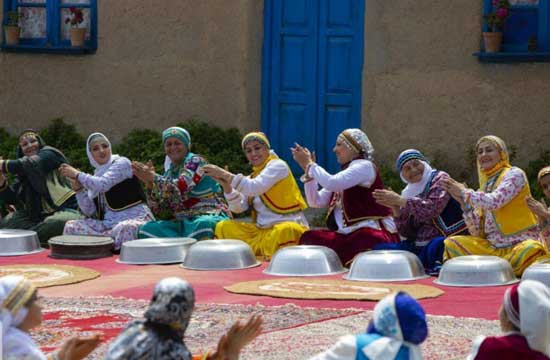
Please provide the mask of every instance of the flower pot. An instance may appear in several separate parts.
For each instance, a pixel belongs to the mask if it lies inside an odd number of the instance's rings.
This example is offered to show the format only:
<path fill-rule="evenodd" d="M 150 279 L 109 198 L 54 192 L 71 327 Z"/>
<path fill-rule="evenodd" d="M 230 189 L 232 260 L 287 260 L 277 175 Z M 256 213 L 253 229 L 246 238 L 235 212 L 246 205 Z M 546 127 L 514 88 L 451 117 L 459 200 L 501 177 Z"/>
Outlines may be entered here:
<path fill-rule="evenodd" d="M 71 28 L 70 32 L 71 46 L 76 47 L 83 47 L 84 45 L 85 40 L 86 30 L 85 28 Z"/>
<path fill-rule="evenodd" d="M 501 47 L 502 39 L 502 33 L 500 32 L 483 32 L 483 36 L 485 45 L 485 50 L 488 54 L 489 53 L 499 52 Z"/>
<path fill-rule="evenodd" d="M 20 34 L 20 28 L 17 26 L 4 26 L 5 40 L 6 45 L 17 45 L 19 44 Z"/>

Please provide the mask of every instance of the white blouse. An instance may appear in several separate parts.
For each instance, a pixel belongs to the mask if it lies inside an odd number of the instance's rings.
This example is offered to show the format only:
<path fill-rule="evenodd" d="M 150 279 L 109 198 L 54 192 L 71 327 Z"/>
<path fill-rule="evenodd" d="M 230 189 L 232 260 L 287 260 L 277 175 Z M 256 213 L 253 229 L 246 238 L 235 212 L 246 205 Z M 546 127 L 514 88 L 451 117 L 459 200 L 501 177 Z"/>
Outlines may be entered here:
<path fill-rule="evenodd" d="M 260 228 L 269 228 L 278 223 L 289 221 L 298 223 L 304 226 L 309 227 L 307 220 L 302 211 L 289 214 L 279 214 L 272 211 L 264 204 L 260 197 L 278 182 L 287 177 L 289 173 L 289 169 L 285 162 L 279 159 L 276 159 L 269 162 L 261 172 L 254 178 L 240 174 L 236 175 L 231 184 L 233 190 L 229 193 L 223 193 L 232 212 L 239 213 L 246 211 L 249 207 L 249 197 L 252 197 L 252 206 L 257 213 L 256 225 Z"/>
<path fill-rule="evenodd" d="M 337 192 L 341 193 L 345 190 L 358 185 L 365 187 L 370 187 L 373 183 L 376 177 L 376 171 L 372 162 L 364 159 L 358 159 L 352 161 L 347 168 L 334 175 L 330 174 L 318 164 L 314 163 L 309 167 L 307 176 L 314 179 L 305 183 L 304 187 L 307 201 L 309 206 L 315 208 L 328 208 L 332 193 Z M 334 209 L 334 214 L 339 233 L 348 234 L 358 229 L 365 227 L 381 230 L 379 222 L 371 219 L 362 221 L 356 224 L 349 226 L 344 225 L 342 206 L 339 202 Z M 381 220 L 386 230 L 392 233 L 397 233 L 397 229 L 392 217 L 388 216 Z M 320 184 L 322 189 L 318 190 Z"/>

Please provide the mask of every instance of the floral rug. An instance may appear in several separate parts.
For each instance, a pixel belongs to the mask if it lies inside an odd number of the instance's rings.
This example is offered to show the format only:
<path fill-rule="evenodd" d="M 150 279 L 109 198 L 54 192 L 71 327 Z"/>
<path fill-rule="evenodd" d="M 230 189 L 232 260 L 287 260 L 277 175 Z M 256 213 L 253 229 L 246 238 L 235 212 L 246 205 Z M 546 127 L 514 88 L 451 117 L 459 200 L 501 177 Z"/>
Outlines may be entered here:
<path fill-rule="evenodd" d="M 247 318 L 253 314 L 262 314 L 265 322 L 263 332 L 242 354 L 242 360 L 263 359 L 268 360 L 305 359 L 331 346 L 338 337 L 347 334 L 364 332 L 373 312 L 360 309 L 328 309 L 304 308 L 289 304 L 277 306 L 225 304 L 198 304 L 187 332 L 185 340 L 192 353 L 197 354 L 209 349 L 214 349 L 219 338 L 231 325 L 235 320 Z M 33 332 L 32 336 L 46 353 L 58 347 L 65 339 L 77 334 L 83 336 L 98 332 L 102 333 L 105 341 L 88 359 L 103 359 L 109 342 L 131 321 L 140 318 L 147 306 L 148 301 L 105 297 L 93 297 L 89 298 L 44 298 L 44 321 L 42 327 Z M 478 334 L 493 335 L 499 332 L 498 321 L 442 316 L 429 316 L 430 336 L 423 346 L 425 359 L 464 359 L 471 347 L 471 342 Z"/>
<path fill-rule="evenodd" d="M 99 277 L 100 273 L 94 270 L 85 267 L 53 264 L 55 265 L 6 265 L 0 266 L 0 276 L 15 275 L 23 276 L 32 282 L 37 287 L 46 287 L 71 284 L 93 279 Z"/>

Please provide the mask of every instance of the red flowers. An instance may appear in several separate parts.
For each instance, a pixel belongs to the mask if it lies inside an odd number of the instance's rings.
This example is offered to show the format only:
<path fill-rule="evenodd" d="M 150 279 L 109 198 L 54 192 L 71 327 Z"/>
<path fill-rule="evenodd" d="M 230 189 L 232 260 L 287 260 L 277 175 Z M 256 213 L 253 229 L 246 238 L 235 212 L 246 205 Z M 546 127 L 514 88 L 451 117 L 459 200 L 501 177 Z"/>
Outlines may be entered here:
<path fill-rule="evenodd" d="M 69 8 L 70 14 L 70 16 L 65 19 L 65 24 L 69 24 L 69 22 L 71 26 L 78 29 L 78 25 L 82 23 L 84 20 L 83 12 L 81 8 L 71 7 Z"/>
<path fill-rule="evenodd" d="M 509 9 L 510 5 L 508 0 L 492 0 L 493 12 L 490 13 L 484 16 L 485 21 L 486 21 L 491 31 L 495 32 L 502 29 L 504 25 L 506 20 L 510 14 Z"/>

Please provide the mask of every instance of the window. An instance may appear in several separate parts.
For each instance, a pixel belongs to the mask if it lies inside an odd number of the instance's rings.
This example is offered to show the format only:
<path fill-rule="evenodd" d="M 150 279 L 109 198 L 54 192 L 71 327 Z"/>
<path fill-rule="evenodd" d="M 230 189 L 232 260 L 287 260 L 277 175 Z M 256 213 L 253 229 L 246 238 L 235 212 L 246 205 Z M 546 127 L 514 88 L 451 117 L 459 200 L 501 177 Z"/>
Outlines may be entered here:
<path fill-rule="evenodd" d="M 17 11 L 20 15 L 19 25 L 21 29 L 19 45 L 6 45 L 5 36 L 2 37 L 2 49 L 6 51 L 19 51 L 73 53 L 93 53 L 97 48 L 97 0 L 4 0 L 3 25 L 7 24 L 7 11 Z M 70 7 L 82 9 L 84 20 L 79 26 L 86 29 L 84 47 L 72 47 L 70 40 L 71 25 L 65 23 L 65 19 L 70 16 Z"/>

